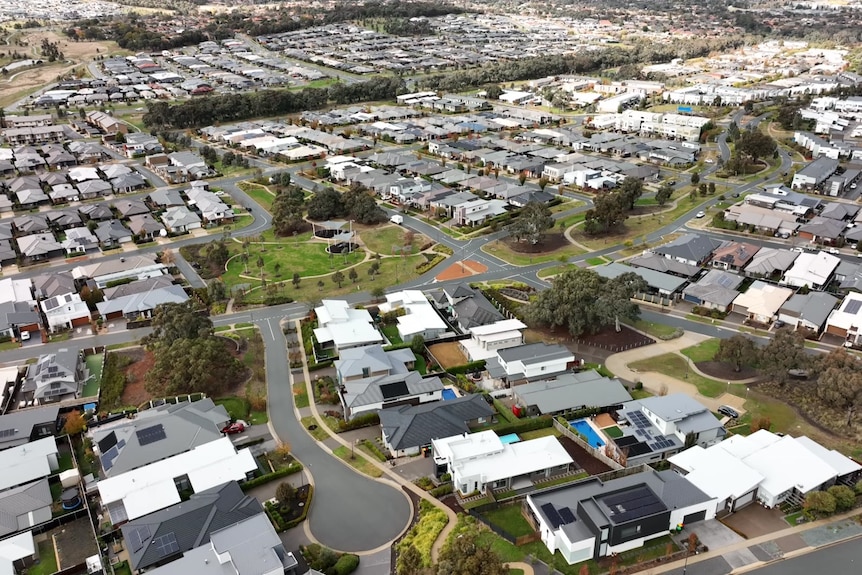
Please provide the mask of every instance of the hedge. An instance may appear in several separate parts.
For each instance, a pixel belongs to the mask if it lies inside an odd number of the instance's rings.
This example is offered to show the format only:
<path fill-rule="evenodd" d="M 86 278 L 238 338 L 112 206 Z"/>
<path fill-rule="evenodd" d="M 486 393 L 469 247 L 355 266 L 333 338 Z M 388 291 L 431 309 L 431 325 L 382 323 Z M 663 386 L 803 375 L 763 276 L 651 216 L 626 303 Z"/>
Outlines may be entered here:
<path fill-rule="evenodd" d="M 339 432 L 348 431 L 375 425 L 379 425 L 379 415 L 373 412 L 357 416 L 357 417 L 351 420 L 342 422 L 339 426 Z"/>
<path fill-rule="evenodd" d="M 361 560 L 358 555 L 346 553 L 339 558 L 332 570 L 332 575 L 348 575 L 357 569 Z"/>
<path fill-rule="evenodd" d="M 267 295 L 263 301 L 264 305 L 268 306 L 272 306 L 293 303 L 294 299 L 288 296 L 278 295 Z"/>
<path fill-rule="evenodd" d="M 506 435 L 512 433 L 518 433 L 547 428 L 553 426 L 553 418 L 549 416 L 541 416 L 537 418 L 523 419 L 514 423 L 510 423 L 494 426 L 493 429 L 498 435 Z"/>
<path fill-rule="evenodd" d="M 486 364 L 485 360 L 480 360 L 478 361 L 471 362 L 459 366 L 455 366 L 446 370 L 449 373 L 454 375 L 470 373 L 483 370 Z"/>
<path fill-rule="evenodd" d="M 448 483 L 439 486 L 428 491 L 429 494 L 438 499 L 452 493 L 454 489 L 452 483 Z"/>
<path fill-rule="evenodd" d="M 313 485 L 309 484 L 307 497 L 301 512 L 300 516 L 290 521 L 284 521 L 280 513 L 275 505 L 268 502 L 265 505 L 266 512 L 274 524 L 276 531 L 281 532 L 288 530 L 298 525 L 302 522 L 306 520 L 311 504 L 313 493 Z"/>
<path fill-rule="evenodd" d="M 310 372 L 332 367 L 334 363 L 334 360 L 329 360 L 318 363 L 309 362 L 308 367 L 308 371 Z"/>
<path fill-rule="evenodd" d="M 493 400 L 493 404 L 502 419 L 509 423 L 515 423 L 519 421 L 519 418 L 498 399 L 494 398 Z"/>
<path fill-rule="evenodd" d="M 402 343 L 392 344 L 384 347 L 382 351 L 392 351 L 400 349 L 411 348 L 411 342 L 400 342 Z"/>
<path fill-rule="evenodd" d="M 267 474 L 265 474 L 245 482 L 241 486 L 244 492 L 251 489 L 281 478 L 301 471 L 303 468 L 302 464 L 298 462 L 294 462 L 287 467 Z"/>
<path fill-rule="evenodd" d="M 416 266 L 415 271 L 420 275 L 430 270 L 446 259 L 446 256 L 442 255 L 436 255 L 430 260 L 426 262 L 420 264 Z"/>
<path fill-rule="evenodd" d="M 386 462 L 387 458 L 385 454 L 379 449 L 375 443 L 367 439 L 362 441 L 362 443 L 378 460 L 382 462 Z"/>

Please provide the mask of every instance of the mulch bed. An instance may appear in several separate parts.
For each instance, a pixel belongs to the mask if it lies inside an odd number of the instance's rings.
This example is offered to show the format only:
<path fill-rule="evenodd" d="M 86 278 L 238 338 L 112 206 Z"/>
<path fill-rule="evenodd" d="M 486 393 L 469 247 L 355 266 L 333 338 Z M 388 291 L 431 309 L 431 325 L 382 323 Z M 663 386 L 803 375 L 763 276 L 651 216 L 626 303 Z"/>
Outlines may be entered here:
<path fill-rule="evenodd" d="M 558 438 L 560 442 L 567 452 L 577 464 L 585 471 L 591 475 L 601 474 L 611 470 L 609 466 L 595 458 L 589 453 L 567 437 L 563 436 Z"/>
<path fill-rule="evenodd" d="M 309 504 L 308 498 L 308 494 L 310 487 L 309 485 L 303 485 L 300 487 L 296 488 L 296 495 L 289 507 L 279 506 L 277 509 L 283 520 L 286 522 L 299 518 L 302 514 L 304 507 Z M 303 505 L 299 506 L 301 502 Z"/>
<path fill-rule="evenodd" d="M 725 362 L 708 361 L 706 362 L 700 362 L 695 364 L 700 371 L 714 378 L 724 381 L 737 381 L 757 377 L 760 373 L 755 369 L 744 365 L 739 372 L 734 371 L 734 367 L 730 364 Z"/>
<path fill-rule="evenodd" d="M 551 252 L 561 248 L 570 244 L 562 233 L 546 233 L 540 243 L 534 244 L 528 241 L 523 241 L 519 242 L 509 238 L 502 240 L 509 248 L 518 253 L 539 254 Z"/>
<path fill-rule="evenodd" d="M 621 324 L 621 331 L 617 333 L 614 326 L 607 326 L 597 333 L 582 335 L 577 338 L 577 343 L 590 346 L 603 348 L 613 352 L 617 352 L 633 348 L 656 343 L 653 339 L 629 328 Z"/>

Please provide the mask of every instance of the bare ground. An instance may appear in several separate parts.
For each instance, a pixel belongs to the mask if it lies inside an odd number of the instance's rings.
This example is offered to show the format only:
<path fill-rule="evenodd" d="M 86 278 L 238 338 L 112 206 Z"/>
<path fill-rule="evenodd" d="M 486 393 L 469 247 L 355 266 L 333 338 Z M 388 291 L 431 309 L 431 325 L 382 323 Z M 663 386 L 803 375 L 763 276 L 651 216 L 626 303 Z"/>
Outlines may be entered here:
<path fill-rule="evenodd" d="M 468 360 L 460 347 L 459 342 L 446 342 L 429 346 L 429 350 L 440 365 L 445 369 L 466 364 Z"/>
<path fill-rule="evenodd" d="M 145 375 L 152 368 L 155 360 L 153 354 L 142 347 L 127 350 L 123 350 L 118 353 L 133 360 L 124 370 L 126 378 L 126 383 L 123 390 L 122 399 L 122 405 L 128 405 L 137 406 L 153 398 L 145 388 Z"/>
<path fill-rule="evenodd" d="M 758 376 L 758 370 L 744 365 L 740 371 L 735 371 L 732 365 L 724 362 L 709 361 L 695 363 L 698 369 L 710 376 L 723 381 L 735 381 L 752 378 Z"/>

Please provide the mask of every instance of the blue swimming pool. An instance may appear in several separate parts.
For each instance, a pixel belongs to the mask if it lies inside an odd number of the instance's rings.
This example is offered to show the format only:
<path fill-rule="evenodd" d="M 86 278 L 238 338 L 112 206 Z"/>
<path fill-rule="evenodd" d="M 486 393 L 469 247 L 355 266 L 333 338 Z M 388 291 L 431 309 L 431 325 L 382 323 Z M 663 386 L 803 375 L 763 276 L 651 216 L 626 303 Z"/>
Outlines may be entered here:
<path fill-rule="evenodd" d="M 509 444 L 516 443 L 521 441 L 520 437 L 516 433 L 513 433 L 498 437 L 503 444 Z"/>
<path fill-rule="evenodd" d="M 457 398 L 458 397 L 454 390 L 448 388 L 444 388 L 442 392 L 442 399 L 445 400 L 452 400 Z"/>
<path fill-rule="evenodd" d="M 597 448 L 604 446 L 605 442 L 599 437 L 595 430 L 591 427 L 587 421 L 583 419 L 570 421 L 569 424 L 581 434 L 586 437 L 588 442 L 592 447 Z"/>

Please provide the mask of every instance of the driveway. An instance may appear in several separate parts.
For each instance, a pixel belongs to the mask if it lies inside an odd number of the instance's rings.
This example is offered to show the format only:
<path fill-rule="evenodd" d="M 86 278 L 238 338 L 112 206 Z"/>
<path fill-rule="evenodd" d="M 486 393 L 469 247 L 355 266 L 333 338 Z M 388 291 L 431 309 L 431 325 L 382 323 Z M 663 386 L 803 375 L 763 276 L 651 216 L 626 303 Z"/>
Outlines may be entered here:
<path fill-rule="evenodd" d="M 767 509 L 756 504 L 752 504 L 735 513 L 723 519 L 723 523 L 749 539 L 786 529 L 791 526 L 783 519 L 783 515 L 778 509 Z"/>
<path fill-rule="evenodd" d="M 695 524 L 690 529 L 697 535 L 699 540 L 711 550 L 717 550 L 738 543 L 743 542 L 745 539 L 718 520 L 712 519 Z M 684 540 L 687 536 L 688 528 L 681 535 Z"/>

